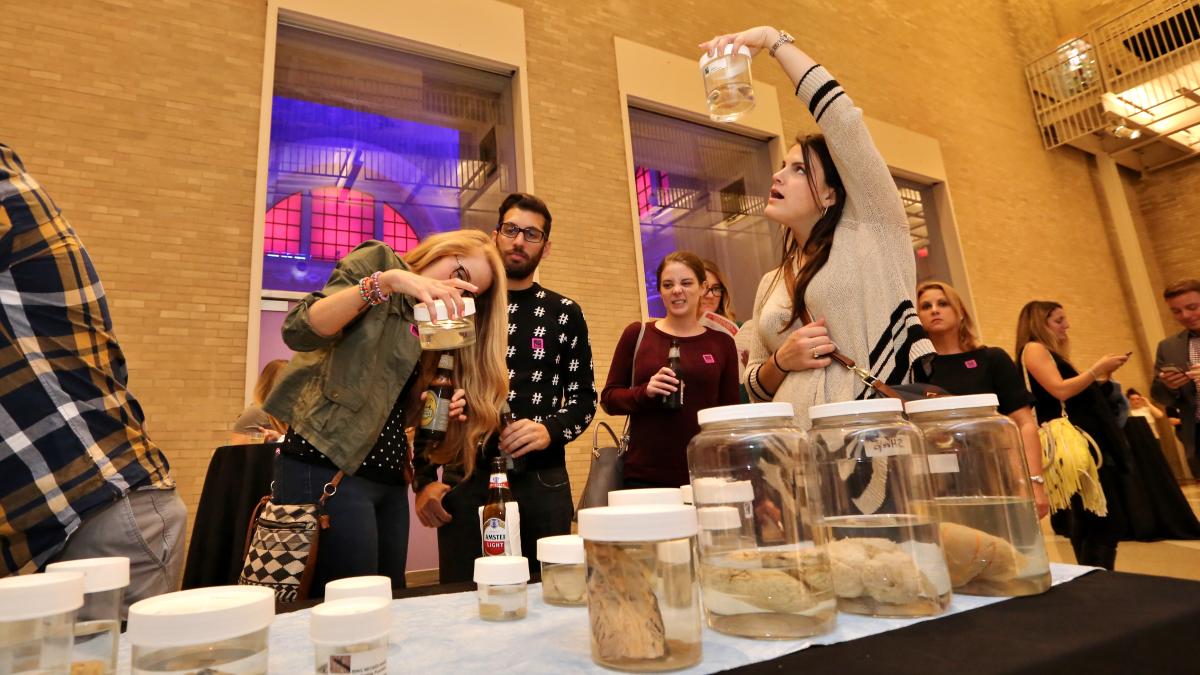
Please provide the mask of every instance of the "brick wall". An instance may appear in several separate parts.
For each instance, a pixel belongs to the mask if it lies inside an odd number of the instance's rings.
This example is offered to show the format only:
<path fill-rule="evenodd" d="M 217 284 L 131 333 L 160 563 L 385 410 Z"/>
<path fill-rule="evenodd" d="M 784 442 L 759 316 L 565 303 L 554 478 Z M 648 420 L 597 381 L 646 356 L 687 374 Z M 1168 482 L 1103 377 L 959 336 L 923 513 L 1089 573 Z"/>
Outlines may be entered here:
<path fill-rule="evenodd" d="M 536 188 L 555 212 L 555 249 L 542 268 L 542 283 L 579 301 L 589 319 L 600 387 L 621 329 L 639 316 L 634 240 L 612 40 L 615 35 L 690 57 L 701 39 L 761 22 L 792 30 L 799 44 L 828 66 L 868 115 L 940 139 L 980 321 L 987 342 L 1011 349 L 1017 311 L 1030 298 L 1056 298 L 1068 307 L 1074 328 L 1076 359 L 1082 364 L 1136 340 L 1086 157 L 1072 150 L 1045 152 L 1039 142 L 1021 69 L 1028 55 L 1019 42 L 1031 31 L 1056 31 L 1043 1 L 1017 0 L 1006 3 L 948 2 L 797 3 L 772 0 L 751 6 L 712 1 L 688 4 L 627 2 L 570 3 L 528 0 L 514 3 L 525 9 Z M 9 56 L 0 66 L 0 88 L 9 111 L 0 121 L 0 135 L 19 149 L 66 210 L 98 262 L 130 362 L 132 387 L 145 404 L 153 434 L 167 450 L 191 507 L 209 455 L 242 405 L 248 276 L 265 9 L 261 0 L 145 3 L 80 1 L 47 9 L 43 2 L 9 0 L 4 20 L 26 29 L 6 38 Z M 787 96 L 792 86 L 765 56 L 754 72 L 781 91 L 785 132 L 814 128 L 806 110 Z M 586 443 L 572 445 L 569 462 L 577 490 L 587 471 Z"/>
<path fill-rule="evenodd" d="M 1135 184 L 1136 198 L 1145 227 L 1153 257 L 1159 266 L 1160 280 L 1154 290 L 1159 294 L 1165 285 L 1186 277 L 1200 277 L 1200 188 L 1200 160 L 1194 159 L 1145 175 Z M 1180 329 L 1163 309 L 1168 335 Z"/>

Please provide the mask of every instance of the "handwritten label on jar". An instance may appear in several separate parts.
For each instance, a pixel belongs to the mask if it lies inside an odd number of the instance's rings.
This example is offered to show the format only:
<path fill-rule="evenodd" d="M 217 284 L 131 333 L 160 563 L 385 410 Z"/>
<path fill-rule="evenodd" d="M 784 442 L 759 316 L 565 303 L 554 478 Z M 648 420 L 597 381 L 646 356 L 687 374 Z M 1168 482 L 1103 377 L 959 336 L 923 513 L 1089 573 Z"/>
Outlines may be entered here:
<path fill-rule="evenodd" d="M 880 435 L 864 439 L 864 454 L 869 458 L 905 455 L 910 455 L 912 450 L 909 438 L 905 435 L 899 435 L 887 436 Z"/>
<path fill-rule="evenodd" d="M 936 474 L 941 473 L 958 473 L 960 469 L 957 455 L 952 453 L 942 453 L 938 454 L 931 454 L 927 456 L 930 473 Z"/>

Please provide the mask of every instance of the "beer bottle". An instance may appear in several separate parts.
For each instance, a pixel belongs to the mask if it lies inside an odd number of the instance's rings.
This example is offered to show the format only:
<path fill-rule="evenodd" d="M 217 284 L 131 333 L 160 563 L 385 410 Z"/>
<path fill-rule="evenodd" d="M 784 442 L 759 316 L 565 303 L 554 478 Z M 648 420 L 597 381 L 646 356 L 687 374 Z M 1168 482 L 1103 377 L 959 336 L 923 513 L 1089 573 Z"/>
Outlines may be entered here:
<path fill-rule="evenodd" d="M 506 400 L 502 405 L 500 412 L 500 433 L 517 420 Z M 501 453 L 505 457 L 507 470 L 512 471 L 519 471 L 523 470 L 523 458 L 514 459 L 511 454 Z"/>
<path fill-rule="evenodd" d="M 684 386 L 683 379 L 681 372 L 680 351 L 679 343 L 677 339 L 673 339 L 670 348 L 667 367 L 673 371 L 678 382 L 676 391 L 670 394 L 664 398 L 664 408 L 671 410 L 681 410 L 683 407 L 683 390 Z"/>
<path fill-rule="evenodd" d="M 423 404 L 417 441 L 427 452 L 436 449 L 445 438 L 449 420 L 449 409 L 454 390 L 454 383 L 452 377 L 454 358 L 452 354 L 442 354 L 439 360 L 437 373 L 430 383 Z"/>
<path fill-rule="evenodd" d="M 512 500 L 503 456 L 492 458 L 488 498 L 485 504 L 482 517 L 482 541 L 483 555 L 488 556 L 508 555 L 508 543 L 506 503 Z"/>

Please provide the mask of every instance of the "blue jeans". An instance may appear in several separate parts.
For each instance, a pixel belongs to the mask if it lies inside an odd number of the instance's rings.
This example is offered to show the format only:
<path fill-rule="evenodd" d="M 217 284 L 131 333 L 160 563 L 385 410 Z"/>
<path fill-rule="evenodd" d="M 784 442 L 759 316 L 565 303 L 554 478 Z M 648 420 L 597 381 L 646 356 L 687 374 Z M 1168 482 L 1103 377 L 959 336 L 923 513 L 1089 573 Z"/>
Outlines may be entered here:
<path fill-rule="evenodd" d="M 393 588 L 404 588 L 409 531 L 408 487 L 388 485 L 346 474 L 334 495 L 327 500 L 325 507 L 330 520 L 330 527 L 321 533 L 315 575 L 311 591 L 312 597 L 323 597 L 325 583 L 342 578 L 367 575 L 383 575 L 391 578 Z M 315 465 L 284 455 L 276 457 L 274 485 L 275 500 L 281 504 L 316 503 L 325 485 L 336 474 L 336 470 Z"/>

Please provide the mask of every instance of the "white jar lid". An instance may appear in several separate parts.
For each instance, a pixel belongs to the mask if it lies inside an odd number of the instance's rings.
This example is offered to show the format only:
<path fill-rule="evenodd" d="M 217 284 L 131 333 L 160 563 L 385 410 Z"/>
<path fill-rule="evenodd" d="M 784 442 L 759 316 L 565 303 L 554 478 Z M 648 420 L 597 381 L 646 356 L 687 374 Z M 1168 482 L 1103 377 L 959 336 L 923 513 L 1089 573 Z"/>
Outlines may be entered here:
<path fill-rule="evenodd" d="M 58 615 L 76 610 L 83 605 L 84 577 L 83 573 L 66 571 L 12 576 L 0 579 L 0 621 L 18 621 Z"/>
<path fill-rule="evenodd" d="M 742 524 L 741 517 L 738 509 L 732 506 L 698 507 L 697 512 L 700 529 L 706 530 L 740 529 Z"/>
<path fill-rule="evenodd" d="M 431 320 L 429 307 L 424 303 L 419 303 L 414 306 L 414 318 L 418 321 L 427 322 Z M 448 309 L 442 300 L 435 300 L 433 304 L 437 320 L 445 320 L 449 318 Z M 476 311 L 474 298 L 464 297 L 462 299 L 464 307 L 463 316 L 473 315 Z"/>
<path fill-rule="evenodd" d="M 577 535 L 561 535 L 541 538 L 537 540 L 537 556 L 538 560 L 545 563 L 564 564 L 580 564 L 584 562 L 584 552 L 583 539 Z"/>
<path fill-rule="evenodd" d="M 365 597 L 377 597 L 390 601 L 392 597 L 392 582 L 390 577 L 374 575 L 344 578 L 329 582 L 325 587 L 325 601 L 330 601 L 348 598 Z"/>
<path fill-rule="evenodd" d="M 608 492 L 608 506 L 617 506 L 648 505 L 654 504 L 675 505 L 683 505 L 682 493 L 679 488 L 641 488 L 639 489 L 616 490 Z"/>
<path fill-rule="evenodd" d="M 315 642 L 325 644 L 344 645 L 378 639 L 388 634 L 391 628 L 392 617 L 390 610 L 391 600 L 379 597 L 351 597 L 328 601 L 313 607 L 310 614 L 310 637 Z"/>
<path fill-rule="evenodd" d="M 522 556 L 483 556 L 475 559 L 473 580 L 478 584 L 513 584 L 526 582 L 530 579 L 527 559 Z"/>
<path fill-rule="evenodd" d="M 905 408 L 901 400 L 892 398 L 873 398 L 875 399 L 858 400 L 812 406 L 808 410 L 810 419 L 815 419 L 849 415 L 870 414 L 896 412 L 901 414 Z"/>
<path fill-rule="evenodd" d="M 731 44 L 726 45 L 721 53 L 716 55 L 711 55 L 707 52 L 701 55 L 699 62 L 702 66 L 711 61 L 723 56 L 727 56 L 733 53 L 733 45 Z M 737 53 L 751 58 L 751 53 L 748 47 L 743 45 L 739 48 Z"/>
<path fill-rule="evenodd" d="M 751 419 L 782 418 L 794 419 L 795 411 L 792 404 L 785 402 L 770 402 L 768 403 L 745 404 L 722 406 L 700 410 L 697 414 L 698 423 L 702 426 L 713 423 Z"/>
<path fill-rule="evenodd" d="M 127 635 L 132 645 L 154 647 L 195 645 L 235 638 L 268 628 L 274 619 L 275 595 L 270 588 L 258 586 L 221 586 L 193 589 L 165 594 L 142 600 L 130 606 Z"/>
<path fill-rule="evenodd" d="M 697 532 L 697 522 L 694 507 L 680 504 L 670 505 L 657 504 L 653 505 L 614 506 L 581 509 L 578 513 L 578 533 L 586 541 L 624 542 L 668 540 L 694 536 Z"/>
<path fill-rule="evenodd" d="M 904 407 L 909 414 L 913 414 L 951 410 L 975 408 L 998 407 L 1000 402 L 995 394 L 974 394 L 976 395 L 953 396 L 926 398 L 907 402 Z"/>
<path fill-rule="evenodd" d="M 693 482 L 694 504 L 724 504 L 754 501 L 754 491 L 752 483 L 748 480 L 734 481 L 712 477 L 696 478 Z"/>
<path fill-rule="evenodd" d="M 686 485 L 680 486 L 681 496 L 684 504 L 689 505 L 693 504 L 693 491 L 691 485 Z"/>
<path fill-rule="evenodd" d="M 84 575 L 84 593 L 92 593 L 124 588 L 130 584 L 130 563 L 127 557 L 105 557 L 64 561 L 51 564 L 46 567 L 46 572 L 77 572 Z"/>

